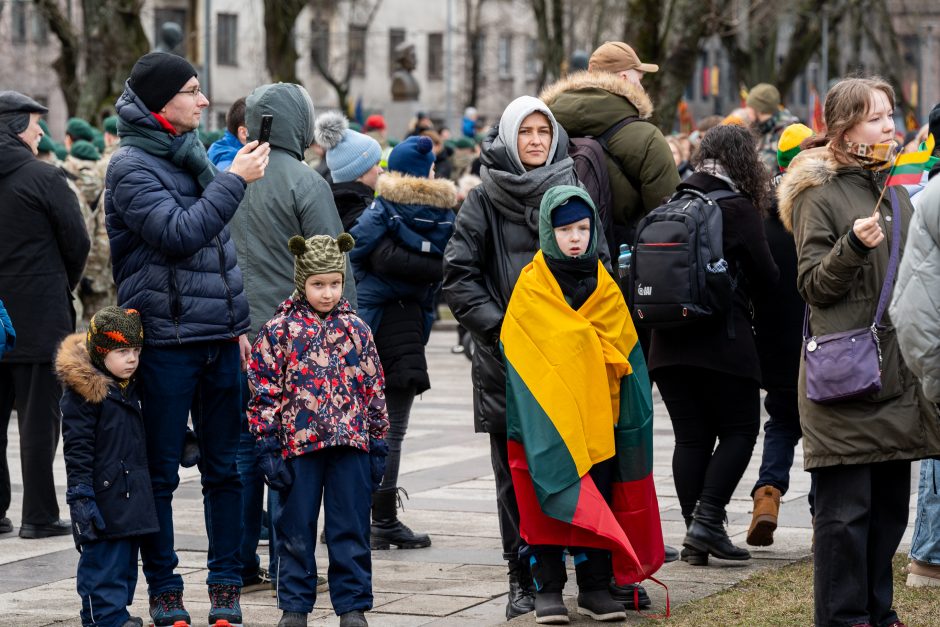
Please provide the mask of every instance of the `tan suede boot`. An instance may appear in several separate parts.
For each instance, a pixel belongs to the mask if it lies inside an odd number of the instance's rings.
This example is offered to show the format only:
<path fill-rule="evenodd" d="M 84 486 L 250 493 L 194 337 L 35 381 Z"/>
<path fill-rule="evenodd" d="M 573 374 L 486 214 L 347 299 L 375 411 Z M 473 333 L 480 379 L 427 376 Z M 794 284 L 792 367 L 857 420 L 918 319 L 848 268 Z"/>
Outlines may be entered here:
<path fill-rule="evenodd" d="M 773 533 L 777 526 L 781 494 L 777 488 L 770 486 L 761 486 L 755 492 L 753 498 L 753 514 L 746 540 L 748 545 L 757 546 L 770 546 L 773 542 Z"/>

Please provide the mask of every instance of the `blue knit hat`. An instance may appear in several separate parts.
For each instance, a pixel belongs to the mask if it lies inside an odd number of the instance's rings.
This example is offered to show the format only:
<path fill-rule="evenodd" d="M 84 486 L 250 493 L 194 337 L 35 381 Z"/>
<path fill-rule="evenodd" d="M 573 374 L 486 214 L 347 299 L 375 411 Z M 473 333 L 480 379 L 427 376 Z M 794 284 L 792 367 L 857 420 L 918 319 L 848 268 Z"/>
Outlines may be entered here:
<path fill-rule="evenodd" d="M 349 129 L 347 119 L 339 112 L 328 112 L 318 117 L 315 124 L 315 141 L 326 150 L 326 161 L 331 173 L 332 180 L 336 183 L 343 183 L 356 180 L 381 161 L 381 148 L 376 140 L 368 136 Z"/>
<path fill-rule="evenodd" d="M 425 136 L 412 136 L 394 147 L 388 159 L 388 170 L 420 178 L 427 178 L 437 156 L 433 153 L 433 143 L 431 139 Z"/>
<path fill-rule="evenodd" d="M 594 211 L 584 200 L 576 196 L 571 196 L 564 203 L 554 208 L 551 215 L 552 228 L 556 228 L 568 225 L 579 221 L 585 218 L 589 218 L 593 222 Z"/>

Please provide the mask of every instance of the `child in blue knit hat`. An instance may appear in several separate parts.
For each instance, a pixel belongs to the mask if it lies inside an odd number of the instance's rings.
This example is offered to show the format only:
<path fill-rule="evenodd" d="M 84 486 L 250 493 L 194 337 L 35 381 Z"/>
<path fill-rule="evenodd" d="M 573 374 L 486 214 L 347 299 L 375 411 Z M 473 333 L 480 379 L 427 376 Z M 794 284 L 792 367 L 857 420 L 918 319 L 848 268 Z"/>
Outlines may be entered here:
<path fill-rule="evenodd" d="M 348 120 L 340 112 L 328 112 L 318 117 L 315 124 L 315 140 L 326 152 L 326 161 L 329 171 L 327 178 L 332 190 L 335 203 L 345 231 L 351 231 L 362 213 L 372 202 L 379 176 L 384 172 L 380 164 L 382 153 L 380 145 L 376 140 L 369 136 L 350 129 Z"/>

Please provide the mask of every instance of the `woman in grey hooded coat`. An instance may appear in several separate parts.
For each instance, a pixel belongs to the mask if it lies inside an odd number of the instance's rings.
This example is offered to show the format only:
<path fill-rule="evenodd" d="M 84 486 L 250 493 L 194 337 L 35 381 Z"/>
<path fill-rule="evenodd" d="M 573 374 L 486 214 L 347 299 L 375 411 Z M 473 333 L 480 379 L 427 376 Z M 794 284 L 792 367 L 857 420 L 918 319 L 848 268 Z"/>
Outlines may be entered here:
<path fill-rule="evenodd" d="M 545 104 L 532 96 L 521 96 L 508 105 L 497 126 L 492 128 L 483 142 L 481 156 L 481 185 L 472 190 L 464 201 L 456 221 L 454 234 L 445 249 L 443 293 L 457 320 L 471 333 L 477 348 L 473 355 L 472 375 L 475 427 L 477 432 L 488 433 L 497 492 L 497 505 L 504 555 L 509 567 L 510 590 L 506 613 L 507 619 L 533 610 L 534 602 L 530 574 L 518 555 L 520 546 L 519 517 L 508 461 L 505 410 L 505 370 L 498 342 L 503 317 L 518 276 L 539 248 L 538 217 L 542 194 L 553 186 L 578 184 L 572 160 L 567 153 L 568 137 Z"/>

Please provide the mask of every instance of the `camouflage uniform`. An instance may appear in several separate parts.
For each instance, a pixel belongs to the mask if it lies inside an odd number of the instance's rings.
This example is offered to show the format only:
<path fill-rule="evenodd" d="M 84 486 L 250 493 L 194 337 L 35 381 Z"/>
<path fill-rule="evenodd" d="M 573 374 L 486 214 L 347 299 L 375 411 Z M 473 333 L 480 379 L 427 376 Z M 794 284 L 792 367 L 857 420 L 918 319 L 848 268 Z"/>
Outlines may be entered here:
<path fill-rule="evenodd" d="M 92 314 L 104 307 L 117 304 L 116 287 L 113 281 L 110 257 L 110 246 L 105 226 L 104 203 L 103 195 L 104 191 L 103 178 L 98 175 L 99 162 L 85 161 L 69 156 L 62 166 L 70 176 L 70 185 L 78 196 L 87 231 L 91 240 L 91 246 L 82 281 L 78 289 L 82 311 L 76 311 L 85 327 Z"/>
<path fill-rule="evenodd" d="M 777 160 L 777 150 L 779 139 L 786 127 L 801 121 L 786 109 L 782 109 L 765 122 L 754 124 L 758 134 L 757 150 L 762 161 L 771 175 L 778 174 L 780 170 Z"/>

